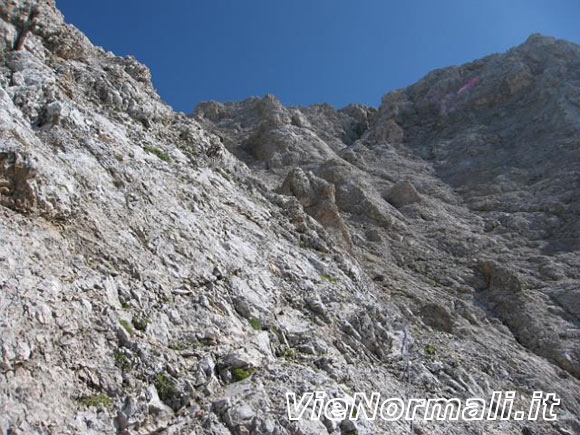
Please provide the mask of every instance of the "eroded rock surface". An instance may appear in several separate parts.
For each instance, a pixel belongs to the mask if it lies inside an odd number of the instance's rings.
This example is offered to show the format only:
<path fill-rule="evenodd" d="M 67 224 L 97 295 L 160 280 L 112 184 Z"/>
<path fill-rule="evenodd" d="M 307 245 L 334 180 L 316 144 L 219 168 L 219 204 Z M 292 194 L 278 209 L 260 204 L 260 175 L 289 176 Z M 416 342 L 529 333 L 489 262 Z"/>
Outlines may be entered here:
<path fill-rule="evenodd" d="M 559 422 L 415 422 L 414 433 L 447 434 L 566 434 L 580 431 L 579 329 L 580 47 L 536 34 L 512 50 L 460 66 L 434 71 L 413 86 L 386 94 L 379 109 L 354 104 L 338 111 L 328 105 L 285 107 L 272 95 L 232 103 L 202 102 L 191 116 L 173 112 L 155 93 L 148 69 L 131 57 L 119 58 L 93 45 L 80 31 L 64 22 L 53 1 L 10 0 L 0 10 L 0 426 L 2 433 L 409 434 L 409 422 L 289 421 L 284 393 L 323 390 L 334 396 L 377 391 L 385 397 L 490 397 L 493 390 L 518 390 L 522 403 L 537 389 L 557 393 L 563 401 Z M 12 50 L 34 6 L 39 12 L 20 50 Z"/>

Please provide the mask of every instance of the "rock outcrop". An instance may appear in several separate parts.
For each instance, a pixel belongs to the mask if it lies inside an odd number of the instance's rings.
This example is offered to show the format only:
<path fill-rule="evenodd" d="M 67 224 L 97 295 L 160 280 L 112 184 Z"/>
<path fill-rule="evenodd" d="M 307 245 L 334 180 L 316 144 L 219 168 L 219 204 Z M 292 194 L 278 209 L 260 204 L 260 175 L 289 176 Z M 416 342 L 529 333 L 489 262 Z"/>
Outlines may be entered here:
<path fill-rule="evenodd" d="M 295 196 L 300 202 L 305 211 L 331 232 L 335 234 L 338 243 L 343 245 L 346 249 L 350 249 L 352 245 L 349 232 L 345 225 L 335 201 L 335 185 L 315 176 L 311 171 L 305 172 L 298 167 L 289 172 L 279 190 L 280 194 Z"/>
<path fill-rule="evenodd" d="M 205 102 L 190 116 L 172 111 L 153 90 L 148 69 L 132 57 L 120 58 L 93 45 L 79 30 L 65 23 L 52 0 L 9 0 L 0 9 L 0 427 L 2 433 L 396 434 L 407 433 L 454 434 L 580 434 L 580 266 L 580 46 L 535 34 L 517 48 L 460 66 L 434 71 L 413 86 L 385 94 L 379 109 L 354 104 L 338 111 L 326 104 L 307 107 L 285 107 L 272 95 L 231 103 Z M 518 390 L 520 407 L 538 390 L 555 393 L 562 399 L 559 421 L 462 422 L 292 421 L 287 417 L 285 393 L 318 390 L 337 396 L 376 391 L 387 397 L 490 397 L 493 390 Z"/>

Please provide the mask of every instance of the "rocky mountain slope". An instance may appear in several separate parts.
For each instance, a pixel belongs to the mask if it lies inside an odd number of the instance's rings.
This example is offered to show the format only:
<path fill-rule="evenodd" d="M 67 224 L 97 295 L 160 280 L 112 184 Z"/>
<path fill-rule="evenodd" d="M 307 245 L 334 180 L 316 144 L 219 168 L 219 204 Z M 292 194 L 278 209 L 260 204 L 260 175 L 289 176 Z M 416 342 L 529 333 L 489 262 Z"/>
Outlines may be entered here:
<path fill-rule="evenodd" d="M 272 95 L 232 103 L 202 102 L 191 115 L 175 113 L 155 94 L 148 69 L 131 57 L 121 58 L 92 45 L 78 29 L 64 23 L 52 0 L 2 0 L 0 7 L 0 424 L 3 433 L 366 434 L 580 434 L 580 46 L 534 34 L 520 47 L 461 66 L 434 71 L 410 87 L 385 94 L 379 108 L 353 105 L 336 111 L 332 106 L 285 107 Z M 375 422 L 288 421 L 285 393 L 317 390 L 340 396 L 358 391 L 379 392 L 385 397 L 489 397 L 494 390 L 516 390 L 522 406 L 535 390 L 557 393 L 562 400 L 558 422 Z"/>

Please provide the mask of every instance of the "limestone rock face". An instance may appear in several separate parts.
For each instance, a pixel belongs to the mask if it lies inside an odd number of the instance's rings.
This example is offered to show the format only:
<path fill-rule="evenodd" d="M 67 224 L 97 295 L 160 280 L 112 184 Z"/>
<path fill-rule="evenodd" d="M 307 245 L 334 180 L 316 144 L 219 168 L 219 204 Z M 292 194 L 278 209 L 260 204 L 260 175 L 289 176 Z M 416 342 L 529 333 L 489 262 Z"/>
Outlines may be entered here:
<path fill-rule="evenodd" d="M 421 309 L 420 314 L 424 322 L 428 325 L 434 328 L 445 332 L 452 333 L 453 331 L 453 320 L 451 315 L 447 309 L 443 306 L 439 304 L 427 304 Z"/>
<path fill-rule="evenodd" d="M 304 208 L 304 211 L 310 215 L 322 225 L 331 231 L 335 232 L 339 241 L 343 243 L 347 248 L 351 247 L 351 243 L 350 236 L 335 202 L 335 189 L 334 185 L 316 176 L 310 171 L 306 172 L 299 168 L 294 168 L 288 174 L 279 190 L 281 194 L 295 196 Z"/>
<path fill-rule="evenodd" d="M 434 71 L 412 86 L 386 94 L 378 109 L 354 104 L 338 110 L 327 104 L 287 108 L 272 95 L 232 103 L 204 102 L 189 116 L 171 111 L 154 92 L 148 69 L 132 57 L 119 58 L 96 47 L 77 29 L 65 23 L 53 0 L 9 0 L 0 7 L 0 425 L 1 433 L 51 433 L 340 434 L 466 434 L 578 433 L 580 429 L 580 219 L 580 47 L 536 34 L 519 47 L 463 65 Z M 563 402 L 558 423 L 509 421 L 500 424 L 446 422 L 322 421 L 288 420 L 285 393 L 324 390 L 332 397 L 377 391 L 385 397 L 490 397 L 494 390 L 518 390 L 522 407 L 536 390 L 556 393 Z M 38 13 L 33 24 L 27 23 L 34 7 Z"/>
<path fill-rule="evenodd" d="M 13 151 L 9 152 L 0 153 L 0 204 L 12 209 L 22 211 L 28 211 L 32 209 L 36 202 L 36 197 L 32 183 L 35 173 L 34 167 L 24 157 Z"/>

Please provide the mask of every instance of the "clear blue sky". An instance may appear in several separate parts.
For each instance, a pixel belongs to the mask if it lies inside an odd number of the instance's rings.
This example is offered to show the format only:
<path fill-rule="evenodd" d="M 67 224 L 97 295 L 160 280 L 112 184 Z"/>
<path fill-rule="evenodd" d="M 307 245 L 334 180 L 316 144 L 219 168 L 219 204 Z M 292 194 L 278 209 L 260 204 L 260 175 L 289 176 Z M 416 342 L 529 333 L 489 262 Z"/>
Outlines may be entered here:
<path fill-rule="evenodd" d="M 494 52 L 501 52 L 524 41 L 530 33 L 536 32 L 580 42 L 580 1 L 576 0 L 421 0 L 101 0 L 95 1 L 57 0 L 57 4 L 68 20 L 87 34 L 94 43 L 121 55 L 132 54 L 151 68 L 155 86 L 165 101 L 177 110 L 190 112 L 198 102 L 206 100 L 231 101 L 273 92 L 286 105 L 328 102 L 337 107 L 356 102 L 377 105 L 383 93 L 412 83 L 434 68 L 463 63 Z"/>

